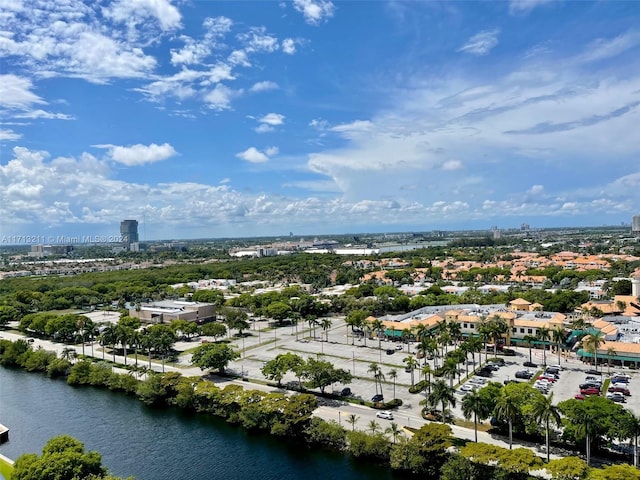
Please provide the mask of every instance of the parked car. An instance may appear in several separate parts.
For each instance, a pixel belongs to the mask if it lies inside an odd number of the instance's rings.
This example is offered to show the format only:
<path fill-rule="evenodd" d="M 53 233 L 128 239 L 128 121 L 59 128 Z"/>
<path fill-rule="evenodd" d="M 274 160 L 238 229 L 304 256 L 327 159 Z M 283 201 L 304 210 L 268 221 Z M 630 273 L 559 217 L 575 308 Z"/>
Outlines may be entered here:
<path fill-rule="evenodd" d="M 475 390 L 478 386 L 476 383 L 476 385 L 472 384 L 464 384 L 466 385 L 462 385 L 460 389 L 461 392 L 470 392 Z"/>
<path fill-rule="evenodd" d="M 387 349 L 386 352 L 387 355 L 391 355 L 395 353 L 397 351 L 394 349 Z"/>
<path fill-rule="evenodd" d="M 625 387 L 622 387 L 618 385 L 607 388 L 609 393 L 620 393 L 624 395 L 625 396 L 630 396 L 631 394 L 629 389 Z"/>
<path fill-rule="evenodd" d="M 350 388 L 348 387 L 344 387 L 346 388 L 343 388 L 340 394 L 340 395 L 344 397 L 351 396 L 352 394 L 352 392 Z"/>
<path fill-rule="evenodd" d="M 511 383 L 522 383 L 517 380 L 513 379 L 507 379 L 509 380 L 505 380 L 502 382 L 506 385 L 507 385 Z"/>
<path fill-rule="evenodd" d="M 393 413 L 389 411 L 381 411 L 376 413 L 376 417 L 379 418 L 390 420 L 393 420 L 394 418 Z"/>
<path fill-rule="evenodd" d="M 403 348 L 402 344 L 396 344 L 395 347 L 396 350 L 401 351 Z"/>
<path fill-rule="evenodd" d="M 629 379 L 625 377 L 612 377 L 610 381 L 612 384 L 623 383 L 628 383 Z"/>
<path fill-rule="evenodd" d="M 385 399 L 384 398 L 382 394 L 377 394 L 373 396 L 371 400 L 375 403 L 380 402 L 381 402 Z"/>
<path fill-rule="evenodd" d="M 576 394 L 574 397 L 574 399 L 579 400 L 585 400 L 586 397 L 584 395 L 580 394 Z"/>
<path fill-rule="evenodd" d="M 587 388 L 579 390 L 581 391 L 579 392 L 584 395 L 599 395 L 600 391 L 598 388 Z"/>
<path fill-rule="evenodd" d="M 529 379 L 534 375 L 530 372 L 525 370 L 520 370 L 522 371 L 518 371 L 515 373 L 515 377 L 521 379 Z"/>
<path fill-rule="evenodd" d="M 523 363 L 523 366 L 533 368 L 537 368 L 538 366 L 537 364 L 532 362 L 527 361 Z"/>
<path fill-rule="evenodd" d="M 587 370 L 585 373 L 589 375 L 601 375 L 603 374 L 599 371 L 594 369 L 589 369 L 591 370 Z"/>
<path fill-rule="evenodd" d="M 622 403 L 626 402 L 626 400 L 623 393 L 618 392 L 614 392 L 612 393 L 608 393 L 606 394 L 606 398 L 614 401 L 615 402 Z"/>
<path fill-rule="evenodd" d="M 599 384 L 596 384 L 589 382 L 581 384 L 579 386 L 580 389 L 595 388 L 599 390 L 601 388 Z"/>

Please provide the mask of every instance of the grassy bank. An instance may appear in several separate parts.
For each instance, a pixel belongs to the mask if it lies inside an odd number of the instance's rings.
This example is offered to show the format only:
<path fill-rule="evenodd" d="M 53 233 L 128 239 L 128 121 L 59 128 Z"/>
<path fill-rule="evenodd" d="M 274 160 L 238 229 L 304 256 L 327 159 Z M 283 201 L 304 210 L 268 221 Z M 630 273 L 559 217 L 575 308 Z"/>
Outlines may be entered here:
<path fill-rule="evenodd" d="M 4 457 L 0 456 L 0 475 L 2 475 L 3 476 L 5 480 L 10 480 L 13 469 L 12 463 L 10 463 L 6 457 Z"/>

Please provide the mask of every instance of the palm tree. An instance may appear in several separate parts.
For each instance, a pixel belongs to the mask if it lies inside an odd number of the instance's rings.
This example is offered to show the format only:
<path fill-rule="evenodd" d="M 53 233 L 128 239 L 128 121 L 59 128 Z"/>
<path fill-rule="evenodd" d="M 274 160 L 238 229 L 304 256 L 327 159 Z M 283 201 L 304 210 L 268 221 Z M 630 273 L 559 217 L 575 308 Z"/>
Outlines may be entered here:
<path fill-rule="evenodd" d="M 458 343 L 462 335 L 461 326 L 457 321 L 451 321 L 447 323 L 447 327 L 450 338 L 453 340 L 455 345 L 458 346 Z"/>
<path fill-rule="evenodd" d="M 488 360 L 487 343 L 490 338 L 492 334 L 490 325 L 489 324 L 484 316 L 482 316 L 479 321 L 477 330 L 479 335 L 482 340 L 485 353 L 485 364 Z M 481 363 L 481 354 L 480 356 L 480 365 Z"/>
<path fill-rule="evenodd" d="M 614 347 L 608 347 L 607 350 L 607 358 L 608 372 L 609 376 L 610 374 L 612 359 L 616 357 L 617 356 L 617 352 Z"/>
<path fill-rule="evenodd" d="M 478 419 L 482 420 L 488 417 L 491 412 L 490 408 L 484 397 L 477 392 L 471 392 L 463 398 L 461 406 L 464 417 L 468 420 L 473 414 L 474 421 L 475 441 L 477 444 L 478 440 L 477 425 Z"/>
<path fill-rule="evenodd" d="M 546 347 L 547 343 L 550 338 L 550 329 L 546 327 L 539 327 L 536 333 L 536 337 L 543 343 L 543 364 L 546 365 Z"/>
<path fill-rule="evenodd" d="M 532 335 L 525 335 L 523 338 L 523 343 L 528 347 L 529 351 L 529 362 L 532 363 L 532 347 L 536 339 L 536 337 Z"/>
<path fill-rule="evenodd" d="M 448 385 L 442 380 L 437 380 L 433 385 L 432 391 L 428 396 L 427 403 L 434 405 L 442 404 L 442 423 L 445 423 L 446 416 L 445 414 L 447 405 L 449 405 L 453 408 L 456 404 L 455 392 L 454 388 Z"/>
<path fill-rule="evenodd" d="M 553 341 L 556 345 L 558 357 L 558 364 L 562 363 L 561 362 L 561 347 L 564 342 L 565 338 L 565 331 L 562 325 L 558 325 L 552 329 L 551 334 Z"/>
<path fill-rule="evenodd" d="M 433 370 L 430 365 L 426 364 L 422 367 L 420 374 L 421 373 L 424 378 L 427 382 L 428 393 L 431 393 L 431 375 L 433 372 Z"/>
<path fill-rule="evenodd" d="M 355 426 L 357 422 L 359 419 L 359 417 L 354 414 L 350 414 L 347 418 L 347 423 L 351 424 L 352 428 L 352 432 L 353 431 L 355 430 Z"/>
<path fill-rule="evenodd" d="M 445 361 L 442 367 L 442 371 L 444 376 L 449 378 L 450 385 L 453 389 L 453 380 L 458 372 L 459 372 L 457 359 L 450 356 Z"/>
<path fill-rule="evenodd" d="M 504 334 L 508 333 L 509 329 L 509 326 L 505 320 L 497 315 L 495 315 L 489 322 L 490 333 L 494 344 L 494 357 L 497 356 L 497 348 L 498 342 Z"/>
<path fill-rule="evenodd" d="M 392 422 L 389 427 L 385 429 L 385 433 L 391 435 L 393 440 L 394 445 L 395 444 L 398 436 L 401 434 L 401 430 L 399 428 L 397 423 L 393 422 Z"/>
<path fill-rule="evenodd" d="M 320 325 L 322 329 L 325 333 L 325 339 L 327 343 L 328 341 L 328 330 L 332 325 L 332 320 L 328 318 L 324 318 L 320 321 Z"/>
<path fill-rule="evenodd" d="M 588 465 L 590 466 L 591 454 L 591 439 L 595 432 L 596 426 L 599 421 L 593 411 L 585 409 L 580 410 L 580 417 L 577 426 L 576 434 L 585 434 L 586 460 Z"/>
<path fill-rule="evenodd" d="M 379 425 L 375 420 L 371 420 L 368 425 L 368 429 L 370 430 L 372 434 L 376 434 L 380 429 L 380 427 Z"/>
<path fill-rule="evenodd" d="M 517 402 L 513 396 L 507 393 L 503 389 L 496 403 L 494 411 L 496 417 L 501 420 L 505 420 L 508 422 L 509 430 L 509 446 L 512 450 L 513 440 L 513 423 L 518 417 L 520 413 Z"/>
<path fill-rule="evenodd" d="M 475 371 L 476 367 L 475 353 L 479 353 L 482 348 L 482 343 L 483 343 L 481 338 L 476 336 L 471 336 L 466 341 L 469 350 L 472 355 L 473 368 Z"/>
<path fill-rule="evenodd" d="M 379 346 L 379 350 L 381 350 L 382 331 L 383 333 L 385 328 L 381 320 L 377 319 L 376 319 L 369 323 L 371 324 L 370 325 L 371 329 L 376 332 L 376 336 L 378 337 Z"/>
<path fill-rule="evenodd" d="M 389 379 L 390 377 L 393 381 L 393 398 L 395 401 L 396 395 L 396 381 L 398 374 L 397 375 L 397 370 L 393 369 L 388 372 Z"/>
<path fill-rule="evenodd" d="M 73 358 L 73 353 L 76 351 L 72 348 L 66 347 L 62 349 L 60 356 L 61 358 L 70 362 L 71 362 Z"/>
<path fill-rule="evenodd" d="M 425 339 L 429 338 L 429 328 L 426 324 L 422 323 L 419 323 L 418 325 L 414 327 L 414 334 L 417 341 L 419 342 Z"/>
<path fill-rule="evenodd" d="M 113 360 L 114 364 L 116 362 L 115 355 L 116 354 L 115 350 L 115 346 L 118 341 L 118 333 L 116 325 L 111 324 L 106 327 L 102 333 L 103 341 L 104 346 L 108 345 L 112 347 Z"/>
<path fill-rule="evenodd" d="M 640 416 L 637 416 L 628 410 L 625 413 L 625 417 L 622 424 L 623 424 L 622 437 L 620 438 L 629 438 L 633 440 L 634 448 L 634 453 L 633 457 L 634 467 L 638 468 L 638 438 L 640 435 Z"/>
<path fill-rule="evenodd" d="M 411 385 L 413 388 L 414 384 L 414 371 L 418 365 L 418 362 L 411 354 L 403 359 L 403 361 L 408 366 L 406 367 L 410 369 L 411 377 Z"/>
<path fill-rule="evenodd" d="M 597 331 L 599 332 L 589 334 L 584 337 L 582 341 L 582 344 L 585 349 L 593 354 L 594 360 L 594 367 L 597 371 L 597 351 L 603 343 L 606 343 L 604 339 L 604 335 L 601 331 Z"/>
<path fill-rule="evenodd" d="M 138 364 L 138 350 L 141 348 L 142 344 L 142 335 L 140 331 L 138 330 L 133 330 L 130 337 L 129 342 L 130 340 L 130 344 L 134 349 L 135 361 L 135 365 L 137 368 Z"/>
<path fill-rule="evenodd" d="M 376 396 L 378 393 L 378 383 L 382 374 L 381 372 L 381 368 L 377 363 L 373 362 L 369 366 L 367 373 L 372 373 L 374 378 L 375 387 L 376 391 Z M 382 390 L 382 386 L 380 382 L 380 390 Z M 382 391 L 379 392 L 382 393 Z"/>
<path fill-rule="evenodd" d="M 536 421 L 544 425 L 545 427 L 547 462 L 550 462 L 550 423 L 553 423 L 557 425 L 561 425 L 561 419 L 558 407 L 553 404 L 553 392 L 547 397 L 541 394 L 535 398 L 532 408 L 532 415 Z"/>
<path fill-rule="evenodd" d="M 130 342 L 130 339 L 133 334 L 133 329 L 129 327 L 122 325 L 117 325 L 116 330 L 118 341 L 123 347 L 124 363 L 126 367 L 127 364 L 127 346 Z"/>

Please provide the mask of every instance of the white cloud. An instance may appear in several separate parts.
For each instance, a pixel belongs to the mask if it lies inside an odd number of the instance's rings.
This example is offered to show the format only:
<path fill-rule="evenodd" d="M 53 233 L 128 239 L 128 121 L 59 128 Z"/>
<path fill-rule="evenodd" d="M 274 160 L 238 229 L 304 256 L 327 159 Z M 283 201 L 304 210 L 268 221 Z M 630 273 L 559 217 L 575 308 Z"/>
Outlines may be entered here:
<path fill-rule="evenodd" d="M 539 185 L 533 185 L 528 191 L 528 193 L 534 195 L 538 195 L 544 192 L 544 187 L 545 186 L 537 184 Z"/>
<path fill-rule="evenodd" d="M 103 10 L 104 14 L 115 21 L 128 24 L 132 28 L 150 19 L 156 20 L 162 30 L 170 30 L 175 29 L 181 26 L 181 15 L 178 9 L 167 0 L 118 0 Z"/>
<path fill-rule="evenodd" d="M 605 39 L 601 38 L 594 41 L 586 48 L 584 53 L 577 58 L 578 62 L 590 62 L 602 60 L 617 56 L 626 51 L 640 45 L 640 32 L 632 30 L 611 39 Z"/>
<path fill-rule="evenodd" d="M 273 127 L 268 124 L 264 123 L 263 123 L 254 129 L 258 133 L 266 133 L 271 132 L 275 130 Z"/>
<path fill-rule="evenodd" d="M 18 140 L 22 138 L 22 134 L 17 133 L 10 129 L 4 129 L 0 128 L 0 141 L 14 141 Z"/>
<path fill-rule="evenodd" d="M 509 12 L 513 15 L 526 15 L 532 11 L 535 8 L 542 5 L 551 3 L 552 0 L 509 0 Z"/>
<path fill-rule="evenodd" d="M 264 163 L 268 161 L 270 157 L 278 154 L 279 150 L 277 147 L 267 147 L 263 152 L 254 147 L 249 147 L 248 149 L 235 155 L 236 157 L 251 163 Z"/>
<path fill-rule="evenodd" d="M 442 170 L 449 171 L 459 170 L 463 168 L 463 164 L 461 161 L 457 160 L 446 160 L 442 165 Z"/>
<path fill-rule="evenodd" d="M 275 113 L 269 113 L 257 120 L 261 123 L 265 123 L 273 126 L 282 125 L 284 122 L 285 116 L 281 114 Z"/>
<path fill-rule="evenodd" d="M 236 98 L 242 95 L 242 90 L 233 90 L 222 84 L 217 84 L 214 89 L 205 95 L 204 99 L 208 107 L 215 110 L 226 110 L 231 108 L 231 101 Z"/>
<path fill-rule="evenodd" d="M 331 1 L 325 0 L 293 0 L 293 6 L 298 12 L 302 13 L 307 23 L 311 25 L 317 25 L 326 20 L 334 15 L 335 7 Z"/>
<path fill-rule="evenodd" d="M 493 30 L 482 31 L 470 38 L 463 46 L 458 49 L 458 51 L 476 55 L 487 55 L 498 43 L 497 37 L 499 33 L 498 28 Z"/>
<path fill-rule="evenodd" d="M 289 55 L 292 55 L 296 53 L 296 44 L 295 40 L 290 38 L 287 38 L 282 41 L 281 45 L 283 52 Z"/>
<path fill-rule="evenodd" d="M 16 109 L 27 109 L 33 104 L 45 104 L 46 102 L 40 97 L 31 91 L 33 89 L 33 85 L 30 79 L 11 74 L 0 75 L 0 106 L 5 108 Z"/>
<path fill-rule="evenodd" d="M 275 82 L 269 81 L 262 81 L 254 84 L 250 89 L 251 92 L 260 92 L 278 89 L 279 85 Z"/>
<path fill-rule="evenodd" d="M 166 143 L 159 145 L 153 143 L 149 145 L 138 144 L 129 146 L 105 145 L 93 145 L 97 148 L 104 148 L 108 149 L 108 154 L 111 159 L 119 163 L 129 166 L 136 166 L 153 163 L 167 159 L 178 154 L 172 145 Z"/>
<path fill-rule="evenodd" d="M 21 118 L 36 119 L 40 118 L 45 119 L 72 120 L 76 118 L 71 115 L 59 113 L 53 113 L 45 111 L 40 109 L 36 109 L 23 113 L 15 115 L 15 118 Z"/>
<path fill-rule="evenodd" d="M 277 38 L 266 33 L 266 27 L 251 27 L 248 32 L 242 33 L 237 35 L 238 40 L 245 45 L 245 50 L 250 53 L 271 53 L 279 49 L 279 44 Z"/>

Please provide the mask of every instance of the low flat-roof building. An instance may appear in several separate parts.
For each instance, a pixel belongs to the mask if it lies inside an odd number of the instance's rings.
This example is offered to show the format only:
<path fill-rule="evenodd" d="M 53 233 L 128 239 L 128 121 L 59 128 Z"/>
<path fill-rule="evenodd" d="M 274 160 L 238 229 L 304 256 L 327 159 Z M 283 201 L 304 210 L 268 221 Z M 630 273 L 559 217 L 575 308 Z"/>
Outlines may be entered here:
<path fill-rule="evenodd" d="M 210 303 L 182 301 L 161 301 L 148 304 L 144 304 L 138 307 L 128 310 L 131 317 L 139 318 L 141 322 L 148 323 L 167 323 L 179 319 L 201 323 L 214 319 L 215 315 L 215 305 Z"/>

